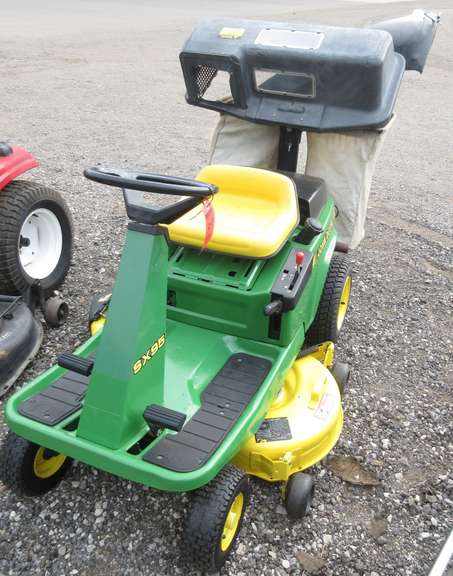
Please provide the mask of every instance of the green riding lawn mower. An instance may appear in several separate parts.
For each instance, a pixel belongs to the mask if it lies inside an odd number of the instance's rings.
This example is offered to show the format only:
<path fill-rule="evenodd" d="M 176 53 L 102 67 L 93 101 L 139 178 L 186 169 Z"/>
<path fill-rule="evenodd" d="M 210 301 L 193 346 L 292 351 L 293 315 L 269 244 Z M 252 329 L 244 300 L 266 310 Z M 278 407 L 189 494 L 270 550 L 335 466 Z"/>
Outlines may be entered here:
<path fill-rule="evenodd" d="M 85 170 L 87 179 L 122 190 L 128 219 L 126 242 L 112 295 L 97 299 L 91 309 L 91 336 L 78 350 L 60 355 L 58 363 L 10 398 L 5 411 L 9 431 L 1 451 L 3 483 L 28 495 L 40 495 L 56 486 L 75 459 L 118 476 L 163 491 L 190 491 L 193 496 L 183 532 L 185 556 L 198 570 L 219 570 L 235 545 L 249 498 L 249 474 L 280 485 L 289 517 L 299 519 L 308 512 L 314 489 L 313 477 L 304 472 L 327 455 L 338 440 L 343 422 L 341 398 L 350 370 L 334 359 L 334 345 L 345 320 L 351 288 L 351 274 L 346 254 L 337 250 L 336 207 L 321 179 L 297 174 L 298 145 L 303 130 L 323 132 L 383 127 L 390 119 L 404 69 L 423 65 L 435 31 L 435 22 L 397 37 L 381 28 L 361 30 L 267 22 L 214 20 L 196 27 L 180 55 L 189 103 L 250 121 L 280 127 L 277 170 L 223 164 L 206 166 L 194 179 L 160 175 L 131 169 L 96 167 Z M 219 72 L 227 73 L 230 98 L 204 97 Z M 156 195 L 167 195 L 165 205 Z M 416 52 L 424 41 L 425 53 Z"/>

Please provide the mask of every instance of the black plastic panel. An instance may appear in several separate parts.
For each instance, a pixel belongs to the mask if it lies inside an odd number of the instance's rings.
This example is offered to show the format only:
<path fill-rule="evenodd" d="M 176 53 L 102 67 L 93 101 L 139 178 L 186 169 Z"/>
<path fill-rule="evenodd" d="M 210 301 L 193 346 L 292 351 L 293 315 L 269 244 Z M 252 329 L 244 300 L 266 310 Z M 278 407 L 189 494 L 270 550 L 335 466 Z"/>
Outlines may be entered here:
<path fill-rule="evenodd" d="M 308 218 L 319 218 L 321 211 L 327 200 L 328 196 L 324 180 L 320 178 L 303 175 L 295 172 L 283 171 L 279 171 L 290 178 L 295 184 L 298 199 L 300 218 L 301 224 Z"/>
<path fill-rule="evenodd" d="M 167 436 L 153 446 L 143 457 L 147 462 L 178 472 L 190 472 L 203 466 L 216 450 L 244 411 L 255 394 L 265 379 L 272 365 L 269 360 L 242 353 L 232 355 L 223 367 L 205 389 L 201 395 L 202 404 L 200 408 L 178 434 Z"/>
<path fill-rule="evenodd" d="M 292 436 L 288 420 L 288 419 L 284 417 L 282 418 L 273 418 L 264 420 L 261 425 L 255 436 L 256 442 L 268 442 L 283 441 L 292 439 Z"/>
<path fill-rule="evenodd" d="M 302 294 L 304 288 L 311 274 L 312 269 L 313 255 L 310 251 L 292 249 L 279 275 L 272 288 L 271 301 L 280 300 L 283 302 L 283 312 L 294 309 L 298 302 Z M 297 270 L 296 261 L 296 252 L 304 252 L 304 259 L 300 271 Z"/>
<path fill-rule="evenodd" d="M 434 13 L 430 13 L 420 10 L 414 10 L 411 15 L 382 22 L 369 26 L 373 29 L 383 30 L 389 32 L 393 39 L 394 49 L 404 57 L 406 62 L 406 70 L 415 70 L 421 73 L 423 71 L 427 57 L 434 39 L 440 19 L 440 15 Z"/>
<path fill-rule="evenodd" d="M 378 128 L 384 126 L 391 118 L 398 90 L 405 67 L 405 59 L 395 52 L 391 35 L 383 30 L 346 28 L 307 24 L 235 19 L 204 20 L 195 28 L 180 54 L 189 103 L 233 115 L 249 121 L 323 132 L 364 128 Z M 209 88 L 215 82 L 218 71 L 229 73 L 232 98 L 226 100 L 221 96 L 217 101 L 205 98 Z M 233 38 L 224 32 L 234 28 L 238 34 Z"/>
<path fill-rule="evenodd" d="M 0 296 L 0 337 L 1 345 L 0 368 L 0 398 L 11 388 L 19 375 L 35 355 L 42 341 L 43 333 L 42 327 L 21 297 L 7 296 Z"/>
<path fill-rule="evenodd" d="M 68 372 L 42 392 L 24 401 L 19 408 L 19 413 L 23 416 L 38 422 L 52 426 L 61 422 L 81 408 L 81 404 L 86 393 L 88 385 L 89 377 L 73 372 Z"/>

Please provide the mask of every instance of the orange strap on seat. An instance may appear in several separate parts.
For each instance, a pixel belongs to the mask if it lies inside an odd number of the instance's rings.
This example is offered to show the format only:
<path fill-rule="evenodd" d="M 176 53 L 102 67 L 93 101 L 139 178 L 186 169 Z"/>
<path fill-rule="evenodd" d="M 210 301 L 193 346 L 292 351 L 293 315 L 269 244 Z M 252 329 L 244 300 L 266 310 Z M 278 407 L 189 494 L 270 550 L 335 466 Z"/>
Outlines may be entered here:
<path fill-rule="evenodd" d="M 211 198 L 203 200 L 203 213 L 205 220 L 205 234 L 202 246 L 202 251 L 206 248 L 213 235 L 214 231 L 215 223 L 215 212 L 211 196 Z"/>

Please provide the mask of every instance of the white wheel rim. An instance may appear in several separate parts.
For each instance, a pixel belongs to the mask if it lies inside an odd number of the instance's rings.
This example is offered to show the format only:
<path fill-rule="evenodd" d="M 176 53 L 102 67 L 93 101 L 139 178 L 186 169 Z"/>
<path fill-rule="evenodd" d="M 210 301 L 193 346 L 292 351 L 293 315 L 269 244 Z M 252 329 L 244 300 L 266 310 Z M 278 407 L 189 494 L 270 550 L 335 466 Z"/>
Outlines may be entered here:
<path fill-rule="evenodd" d="M 19 242 L 19 257 L 21 265 L 27 275 L 34 279 L 43 279 L 48 277 L 55 269 L 61 257 L 63 240 L 61 226 L 57 217 L 51 210 L 43 208 L 39 208 L 30 213 L 25 220 L 20 231 Z"/>

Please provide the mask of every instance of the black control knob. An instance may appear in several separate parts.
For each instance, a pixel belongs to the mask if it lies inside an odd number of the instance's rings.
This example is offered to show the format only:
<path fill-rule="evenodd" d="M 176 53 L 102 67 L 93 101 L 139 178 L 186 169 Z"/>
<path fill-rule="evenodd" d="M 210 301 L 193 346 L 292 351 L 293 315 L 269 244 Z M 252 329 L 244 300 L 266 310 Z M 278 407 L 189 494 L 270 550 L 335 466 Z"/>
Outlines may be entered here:
<path fill-rule="evenodd" d="M 297 242 L 307 245 L 318 235 L 322 233 L 325 230 L 319 220 L 315 218 L 310 217 L 305 220 L 302 230 L 296 239 Z"/>
<path fill-rule="evenodd" d="M 272 315 L 281 313 L 281 312 L 283 308 L 283 304 L 281 300 L 276 300 L 264 306 L 264 313 L 267 317 Z"/>
<path fill-rule="evenodd" d="M 10 145 L 4 142 L 0 142 L 0 155 L 1 157 L 5 157 L 11 155 L 13 151 Z"/>

